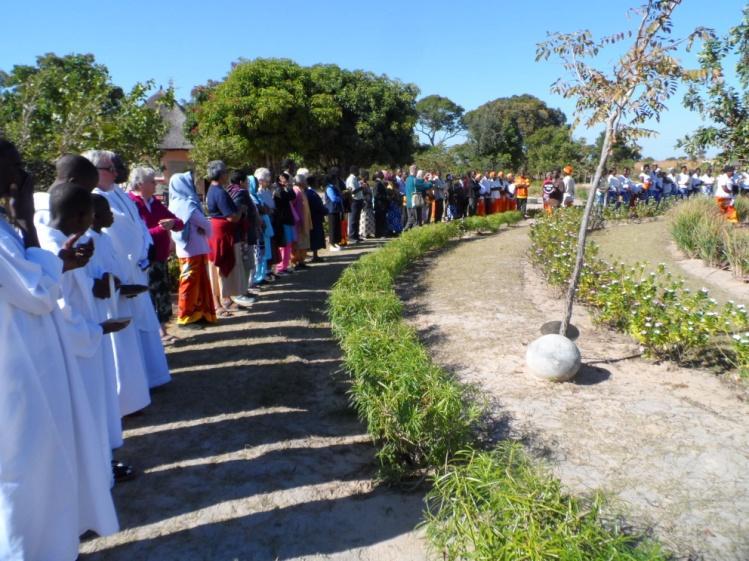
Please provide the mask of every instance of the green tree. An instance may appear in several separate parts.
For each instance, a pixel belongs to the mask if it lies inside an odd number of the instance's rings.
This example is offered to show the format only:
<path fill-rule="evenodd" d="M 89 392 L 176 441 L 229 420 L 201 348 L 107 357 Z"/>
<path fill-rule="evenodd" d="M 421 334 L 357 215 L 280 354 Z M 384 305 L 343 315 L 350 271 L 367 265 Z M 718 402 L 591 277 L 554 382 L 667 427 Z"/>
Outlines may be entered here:
<path fill-rule="evenodd" d="M 437 95 L 431 95 L 423 98 L 417 102 L 416 109 L 418 116 L 416 131 L 427 137 L 431 146 L 442 145 L 448 140 L 460 134 L 464 129 L 463 119 L 464 108 L 445 97 Z"/>
<path fill-rule="evenodd" d="M 187 132 L 194 144 L 193 157 L 199 164 L 219 157 L 235 167 L 251 163 L 276 168 L 283 157 L 298 153 L 309 166 L 346 165 L 350 163 L 368 166 L 375 162 L 397 164 L 409 162 L 414 152 L 413 129 L 416 120 L 415 101 L 418 91 L 415 87 L 366 72 L 344 70 L 334 65 L 320 65 L 304 67 L 286 59 L 255 59 L 236 63 L 224 81 L 195 89 L 188 110 Z"/>
<path fill-rule="evenodd" d="M 569 76 L 558 80 L 552 86 L 552 92 L 576 100 L 575 123 L 582 122 L 590 128 L 604 123 L 605 132 L 592 184 L 599 185 L 614 142 L 627 142 L 653 133 L 642 126 L 650 119 L 658 119 L 680 82 L 692 75 L 681 66 L 676 57 L 684 45 L 689 46 L 696 37 L 710 38 L 709 31 L 700 27 L 683 40 L 672 38 L 672 14 L 682 0 L 650 0 L 635 12 L 641 17 L 635 29 L 597 39 L 587 30 L 570 33 L 550 33 L 547 40 L 537 45 L 537 60 L 547 60 L 552 54 L 560 58 Z M 576 261 L 569 284 L 560 334 L 565 336 L 571 318 L 574 300 L 584 261 L 588 225 L 596 190 L 592 188 L 589 193 L 579 233 Z M 607 71 L 597 68 L 587 61 L 608 59 L 614 51 L 621 50 L 621 42 L 633 38 L 632 44 Z"/>
<path fill-rule="evenodd" d="M 17 145 L 28 166 L 37 177 L 37 185 L 48 185 L 54 179 L 54 162 L 63 153 L 78 153 L 90 148 L 104 148 L 116 151 L 129 161 L 157 163 L 159 154 L 158 146 L 167 129 L 157 109 L 145 105 L 148 93 L 153 87 L 153 82 L 137 83 L 129 93 L 112 84 L 107 68 L 96 62 L 92 54 L 74 54 L 61 57 L 54 54 L 46 54 L 37 58 L 36 66 L 18 65 L 0 76 L 0 131 Z M 171 89 L 161 102 L 166 104 L 174 102 Z"/>
<path fill-rule="evenodd" d="M 608 165 L 614 167 L 631 167 L 642 158 L 641 151 L 641 147 L 633 141 L 622 140 L 619 143 L 615 137 L 611 145 L 608 157 Z M 605 131 L 602 131 L 597 138 L 595 144 L 595 150 L 599 155 L 603 147 L 605 136 Z"/>
<path fill-rule="evenodd" d="M 712 37 L 705 42 L 699 55 L 700 71 L 696 73 L 684 98 L 684 105 L 689 109 L 697 112 L 710 124 L 702 126 L 677 142 L 677 147 L 684 149 L 690 159 L 701 159 L 707 148 L 714 147 L 720 150 L 718 158 L 722 161 L 749 162 L 749 6 L 745 6 L 740 24 L 730 30 L 724 38 Z M 726 79 L 725 65 L 735 59 L 734 72 L 738 79 L 738 87 L 732 86 Z"/>
<path fill-rule="evenodd" d="M 528 172 L 535 176 L 539 176 L 546 172 L 569 165 L 573 166 L 579 176 L 583 176 L 589 172 L 591 159 L 591 147 L 582 139 L 573 139 L 569 126 L 548 126 L 537 130 L 527 138 L 527 161 L 526 165 Z"/>

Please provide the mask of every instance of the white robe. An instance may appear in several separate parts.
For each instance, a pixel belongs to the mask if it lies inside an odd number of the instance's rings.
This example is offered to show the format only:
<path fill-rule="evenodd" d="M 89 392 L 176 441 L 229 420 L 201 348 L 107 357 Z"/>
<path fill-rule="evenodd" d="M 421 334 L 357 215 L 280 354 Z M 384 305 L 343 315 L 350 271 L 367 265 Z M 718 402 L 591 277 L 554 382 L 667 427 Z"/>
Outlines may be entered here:
<path fill-rule="evenodd" d="M 114 369 L 114 361 L 106 363 L 103 345 L 104 335 L 98 320 L 92 292 L 94 282 L 84 267 L 62 273 L 62 298 L 58 299 L 58 304 L 66 321 L 69 342 L 73 353 L 77 360 L 90 403 L 102 444 L 102 453 L 107 466 L 111 460 L 111 445 L 109 431 L 109 416 L 114 414 L 119 421 L 119 410 L 111 411 L 109 405 L 112 401 L 108 394 L 114 393 L 114 400 L 116 404 L 116 375 Z M 37 230 L 41 247 L 53 253 L 58 253 L 66 241 L 68 236 L 59 230 L 41 225 Z M 120 425 L 120 446 L 121 444 L 121 423 Z M 111 475 L 111 464 L 109 470 Z"/>
<path fill-rule="evenodd" d="M 113 353 L 116 372 L 116 385 L 120 417 L 128 415 L 147 407 L 150 403 L 149 385 L 137 329 L 132 323 L 122 331 L 108 335 L 106 342 Z M 95 247 L 94 254 L 86 268 L 93 278 L 100 278 L 107 272 L 121 279 L 126 276 L 122 266 L 118 260 L 110 237 L 105 233 L 98 233 L 90 229 L 87 235 L 94 241 Z M 112 300 L 95 299 L 99 322 L 114 317 L 133 317 L 133 312 L 130 299 L 115 294 Z"/>
<path fill-rule="evenodd" d="M 127 266 L 128 278 L 121 279 L 124 283 L 148 285 L 147 273 L 139 266 L 147 259 L 149 247 L 153 242 L 149 232 L 140 216 L 136 204 L 115 184 L 109 192 L 96 188 L 94 192 L 107 198 L 114 216 L 114 224 L 105 231 L 110 237 L 121 262 Z M 139 332 L 143 356 L 150 387 L 156 387 L 168 383 L 171 378 L 159 332 L 160 326 L 150 295 L 146 292 L 132 299 L 135 324 Z"/>
<path fill-rule="evenodd" d="M 25 249 L 14 230 L 0 218 L 0 364 L 0 505 L 0 560 L 71 561 L 78 555 L 78 535 L 90 529 L 102 535 L 117 532 L 117 523 L 107 475 L 93 467 L 101 456 L 98 437 L 92 429 L 92 415 L 76 363 L 59 328 L 62 323 L 57 303 L 62 273 L 62 263 L 55 255 L 40 249 Z"/>

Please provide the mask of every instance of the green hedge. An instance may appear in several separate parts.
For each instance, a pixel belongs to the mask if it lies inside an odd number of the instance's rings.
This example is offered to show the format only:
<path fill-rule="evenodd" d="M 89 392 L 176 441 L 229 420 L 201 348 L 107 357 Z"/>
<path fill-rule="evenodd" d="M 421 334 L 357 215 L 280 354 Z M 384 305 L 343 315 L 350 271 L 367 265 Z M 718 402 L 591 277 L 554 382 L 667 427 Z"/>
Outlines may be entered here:
<path fill-rule="evenodd" d="M 430 250 L 440 248 L 467 231 L 495 232 L 504 225 L 517 222 L 522 218 L 517 211 L 433 225 L 410 230 L 377 251 L 363 257 L 345 271 L 334 287 L 329 302 L 329 313 L 333 330 L 344 352 L 346 368 L 352 377 L 351 401 L 379 448 L 378 456 L 383 476 L 391 480 L 403 479 L 440 465 L 457 451 L 473 443 L 481 411 L 468 388 L 454 380 L 447 372 L 433 363 L 414 331 L 403 322 L 401 303 L 394 290 L 395 279 L 408 267 Z"/>
<path fill-rule="evenodd" d="M 431 472 L 434 486 L 428 496 L 424 523 L 432 545 L 447 559 L 498 560 L 637 561 L 666 559 L 656 546 L 627 537 L 617 528 L 604 524 L 600 514 L 601 498 L 586 503 L 563 495 L 559 482 L 532 464 L 521 445 L 505 443 L 490 451 L 476 451 L 478 423 L 483 413 L 471 389 L 455 380 L 449 373 L 433 363 L 416 334 L 402 319 L 402 305 L 394 290 L 395 279 L 428 251 L 439 248 L 467 231 L 496 231 L 502 226 L 520 221 L 520 213 L 513 212 L 413 229 L 349 266 L 334 287 L 328 304 L 333 331 L 345 354 L 345 365 L 352 378 L 351 401 L 379 449 L 378 454 L 382 475 L 391 482 Z"/>
<path fill-rule="evenodd" d="M 749 370 L 749 315 L 745 306 L 731 302 L 721 306 L 709 295 L 709 290 L 692 291 L 684 285 L 684 281 L 669 274 L 663 265 L 658 265 L 655 271 L 649 271 L 644 264 L 626 265 L 622 263 L 612 264 L 599 257 L 597 244 L 589 241 L 586 245 L 586 257 L 576 298 L 592 307 L 598 322 L 627 333 L 642 345 L 648 355 L 680 361 L 686 358 L 710 357 L 738 370 L 744 376 Z M 551 216 L 539 219 L 531 229 L 532 250 L 531 256 L 536 265 L 542 270 L 550 284 L 565 287 L 571 275 L 577 248 L 577 237 L 582 211 L 578 209 L 566 209 Z M 666 239 L 655 242 L 666 243 Z M 677 210 L 688 207 L 678 206 Z"/>

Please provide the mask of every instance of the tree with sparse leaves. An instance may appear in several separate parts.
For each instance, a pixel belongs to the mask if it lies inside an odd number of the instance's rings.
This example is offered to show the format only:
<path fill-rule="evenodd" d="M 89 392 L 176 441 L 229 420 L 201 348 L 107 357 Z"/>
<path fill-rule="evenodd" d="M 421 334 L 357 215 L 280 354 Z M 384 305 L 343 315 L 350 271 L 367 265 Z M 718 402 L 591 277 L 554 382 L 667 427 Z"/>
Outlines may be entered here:
<path fill-rule="evenodd" d="M 684 69 L 676 57 L 683 48 L 689 48 L 696 38 L 710 40 L 712 31 L 700 27 L 681 40 L 672 37 L 672 15 L 682 0 L 650 0 L 633 11 L 638 17 L 637 28 L 597 39 L 588 30 L 569 33 L 549 33 L 547 40 L 537 46 L 537 60 L 546 60 L 553 55 L 561 59 L 563 66 L 569 75 L 566 79 L 559 78 L 552 86 L 553 92 L 576 101 L 575 124 L 582 123 L 588 127 L 604 124 L 604 137 L 593 181 L 586 204 L 578 237 L 577 255 L 566 298 L 564 315 L 560 328 L 560 335 L 566 335 L 572 313 L 574 299 L 583 265 L 588 225 L 596 190 L 615 142 L 628 142 L 654 133 L 643 126 L 650 120 L 657 119 L 666 108 L 665 103 L 675 92 L 679 82 L 695 75 Z M 611 57 L 611 49 L 620 50 L 623 42 L 631 39 L 632 43 L 609 70 L 595 68 L 590 61 L 607 60 Z"/>
<path fill-rule="evenodd" d="M 464 111 L 462 107 L 446 97 L 435 95 L 431 95 L 423 98 L 417 102 L 416 109 L 418 116 L 415 130 L 424 135 L 428 139 L 431 146 L 443 145 L 448 140 L 460 134 L 464 129 L 463 117 Z"/>
<path fill-rule="evenodd" d="M 154 86 L 153 82 L 138 83 L 128 92 L 112 84 L 107 67 L 96 62 L 92 54 L 74 54 L 61 57 L 53 54 L 46 54 L 37 58 L 36 66 L 16 65 L 7 73 L 0 73 L 0 133 L 15 143 L 29 168 L 36 176 L 39 187 L 49 185 L 54 177 L 54 162 L 64 153 L 78 153 L 93 148 L 111 149 L 121 154 L 126 161 L 157 164 L 159 160 L 159 144 L 168 129 L 156 107 L 150 107 L 145 104 L 149 92 Z M 158 101 L 167 105 L 174 102 L 172 89 Z"/>
<path fill-rule="evenodd" d="M 720 152 L 718 158 L 725 162 L 739 162 L 745 165 L 749 160 L 749 6 L 744 8 L 742 22 L 730 30 L 724 38 L 713 37 L 705 42 L 699 56 L 700 69 L 689 87 L 684 99 L 684 105 L 689 109 L 697 112 L 711 124 L 702 126 L 691 134 L 679 140 L 676 146 L 683 149 L 691 159 L 698 159 L 709 148 L 718 148 Z M 735 73 L 739 83 L 734 87 L 726 78 L 726 71 L 724 67 L 729 59 L 735 59 Z"/>

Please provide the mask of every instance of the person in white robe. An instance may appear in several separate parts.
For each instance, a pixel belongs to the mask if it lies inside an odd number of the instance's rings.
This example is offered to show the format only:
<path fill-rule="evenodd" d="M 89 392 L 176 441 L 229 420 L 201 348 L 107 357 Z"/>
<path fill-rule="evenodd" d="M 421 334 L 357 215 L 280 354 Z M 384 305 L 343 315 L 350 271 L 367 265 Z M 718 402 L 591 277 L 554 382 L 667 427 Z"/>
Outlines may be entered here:
<path fill-rule="evenodd" d="M 0 210 L 0 374 L 0 425 L 3 429 L 0 445 L 0 559 L 7 561 L 73 561 L 78 555 L 79 535 L 90 529 L 103 536 L 116 532 L 118 527 L 106 473 L 94 468 L 100 455 L 99 441 L 93 429 L 92 415 L 76 364 L 61 326 L 62 320 L 57 304 L 64 262 L 55 255 L 39 248 L 33 221 L 32 184 L 22 170 L 18 153 L 10 142 L 0 140 L 0 199 L 11 195 L 10 213 Z M 22 226 L 23 239 L 14 226 Z M 69 257 L 64 266 L 72 266 Z M 66 244 L 67 257 L 72 252 Z"/>
<path fill-rule="evenodd" d="M 105 355 L 104 345 L 105 331 L 99 321 L 93 292 L 94 280 L 88 273 L 85 266 L 66 272 L 62 278 L 62 297 L 57 301 L 67 322 L 67 329 L 73 352 L 78 361 L 102 443 L 107 465 L 111 465 L 111 450 L 122 445 L 122 427 L 117 403 L 116 380 L 113 357 Z M 85 231 L 90 226 L 92 211 L 90 194 L 82 187 L 68 183 L 55 185 L 50 192 L 50 221 L 48 226 L 38 225 L 40 246 L 53 253 L 58 253 L 71 235 Z"/>
<path fill-rule="evenodd" d="M 108 336 L 108 343 L 114 356 L 119 410 L 121 417 L 142 410 L 150 404 L 149 386 L 137 330 L 134 325 L 130 325 L 121 331 Z M 102 278 L 108 274 L 118 279 L 124 278 L 126 274 L 117 258 L 111 239 L 102 229 L 102 224 L 111 225 L 113 217 L 106 199 L 94 193 L 94 221 L 91 229 L 87 232 L 87 236 L 94 241 L 94 253 L 86 268 L 94 279 Z M 116 317 L 133 317 L 133 312 L 130 300 L 114 289 L 114 295 L 110 294 L 108 299 L 96 299 L 95 303 L 97 308 L 99 322 Z"/>
<path fill-rule="evenodd" d="M 114 154 L 108 151 L 94 150 L 82 154 L 94 164 L 99 172 L 99 186 L 93 191 L 107 198 L 114 217 L 114 224 L 105 230 L 110 237 L 119 258 L 127 270 L 122 282 L 128 284 L 147 285 L 148 252 L 152 242 L 150 234 L 140 217 L 136 206 L 115 182 L 115 168 L 112 161 Z M 146 292 L 132 299 L 133 317 L 138 332 L 150 388 L 167 384 L 171 378 L 160 334 L 160 325 L 148 293 Z"/>

